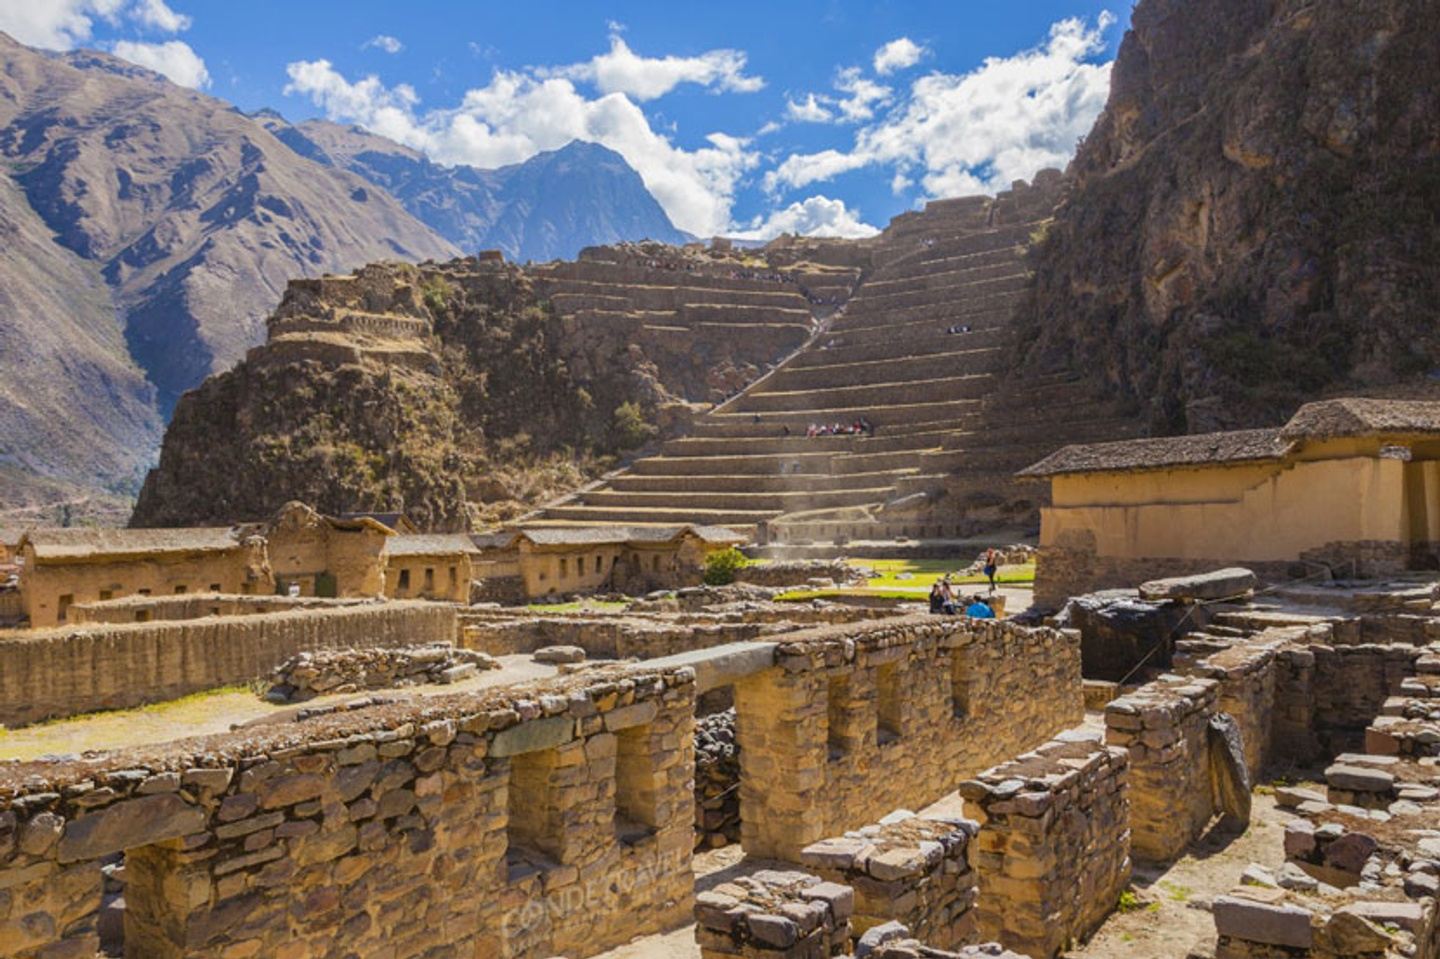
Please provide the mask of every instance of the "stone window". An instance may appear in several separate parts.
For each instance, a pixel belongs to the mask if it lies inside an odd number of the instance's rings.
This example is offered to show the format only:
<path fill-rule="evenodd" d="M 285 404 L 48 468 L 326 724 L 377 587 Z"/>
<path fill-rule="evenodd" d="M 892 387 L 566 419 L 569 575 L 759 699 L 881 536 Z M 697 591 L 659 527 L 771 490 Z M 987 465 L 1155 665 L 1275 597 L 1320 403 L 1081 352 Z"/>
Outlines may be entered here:
<path fill-rule="evenodd" d="M 151 610 L 147 609 L 141 609 L 136 611 L 135 618 L 135 622 L 147 622 L 151 620 Z"/>
<path fill-rule="evenodd" d="M 568 559 L 562 557 L 559 561 L 559 578 L 564 579 L 568 577 Z"/>
<path fill-rule="evenodd" d="M 448 567 L 448 578 L 449 584 L 452 590 L 458 585 L 458 567 L 451 565 L 453 566 Z"/>
<path fill-rule="evenodd" d="M 222 585 L 219 583 L 213 583 L 208 586 L 208 591 L 214 593 L 218 593 L 222 592 Z"/>
<path fill-rule="evenodd" d="M 63 594 L 59 596 L 57 604 L 57 620 L 63 622 L 67 619 L 68 608 L 74 603 L 74 594 Z"/>
<path fill-rule="evenodd" d="M 174 587 L 174 594 L 179 595 L 185 594 L 188 592 L 188 588 L 185 584 L 181 584 Z"/>
<path fill-rule="evenodd" d="M 510 773 L 507 792 L 508 819 L 507 824 L 507 862 L 510 881 L 515 881 L 533 873 L 559 865 L 564 829 L 555 801 L 553 779 L 559 770 L 557 749 L 545 749 L 513 756 L 510 760 Z"/>
<path fill-rule="evenodd" d="M 652 558 L 652 571 L 658 572 L 660 568 L 660 557 L 657 555 Z"/>
<path fill-rule="evenodd" d="M 623 842 L 633 843 L 654 833 L 657 826 L 657 810 L 656 777 L 651 749 L 651 727 L 647 724 L 627 728 L 617 732 L 616 762 L 615 819 L 616 836 Z"/>
<path fill-rule="evenodd" d="M 598 554 L 595 558 L 595 570 L 596 574 L 603 574 L 604 570 L 604 557 Z"/>
<path fill-rule="evenodd" d="M 849 675 L 836 673 L 829 678 L 827 693 L 827 738 L 829 759 L 833 761 L 841 758 L 851 750 L 853 743 L 852 733 L 850 727 L 850 712 L 852 703 Z"/>
<path fill-rule="evenodd" d="M 397 591 L 402 594 L 409 590 L 410 586 L 410 569 L 400 569 L 398 580 Z"/>
<path fill-rule="evenodd" d="M 585 575 L 585 557 L 582 556 L 577 558 L 577 576 L 583 578 Z"/>
<path fill-rule="evenodd" d="M 144 596 L 150 596 L 152 591 L 148 588 L 143 588 L 138 590 L 137 591 L 137 595 Z"/>
<path fill-rule="evenodd" d="M 898 740 L 902 734 L 902 708 L 899 663 L 886 663 L 876 668 L 877 743 L 881 745 Z"/>
<path fill-rule="evenodd" d="M 105 589 L 99 591 L 99 600 L 104 601 L 111 600 L 114 596 L 114 591 L 109 589 Z"/>
<path fill-rule="evenodd" d="M 952 709 L 956 719 L 966 719 L 970 714 L 971 691 L 974 679 L 970 662 L 961 649 L 957 648 L 951 650 Z"/>
<path fill-rule="evenodd" d="M 427 593 L 433 591 L 434 587 L 434 568 L 430 567 L 424 568 L 423 588 Z"/>

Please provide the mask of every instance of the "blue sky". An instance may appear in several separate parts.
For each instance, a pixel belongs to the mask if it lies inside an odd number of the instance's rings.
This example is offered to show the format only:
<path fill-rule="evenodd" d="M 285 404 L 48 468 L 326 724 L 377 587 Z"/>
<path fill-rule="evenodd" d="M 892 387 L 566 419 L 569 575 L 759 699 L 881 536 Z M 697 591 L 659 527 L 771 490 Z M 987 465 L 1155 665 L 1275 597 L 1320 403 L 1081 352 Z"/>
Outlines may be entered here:
<path fill-rule="evenodd" d="M 171 0 L 0 0 L 0 28 L 24 42 L 53 49 L 88 46 L 106 49 L 251 111 L 270 106 L 293 120 L 318 117 L 356 123 L 420 149 L 439 161 L 490 167 L 518 161 L 577 137 L 604 143 L 627 157 L 679 227 L 703 236 L 721 232 L 767 237 L 783 230 L 862 236 L 930 197 L 993 191 L 1046 165 L 1062 165 L 1106 100 L 1109 66 L 1128 20 L 1127 4 L 1081 0 L 1022 2 L 869 2 L 573 3 L 385 2 L 378 0 L 249 0 L 245 4 Z"/>

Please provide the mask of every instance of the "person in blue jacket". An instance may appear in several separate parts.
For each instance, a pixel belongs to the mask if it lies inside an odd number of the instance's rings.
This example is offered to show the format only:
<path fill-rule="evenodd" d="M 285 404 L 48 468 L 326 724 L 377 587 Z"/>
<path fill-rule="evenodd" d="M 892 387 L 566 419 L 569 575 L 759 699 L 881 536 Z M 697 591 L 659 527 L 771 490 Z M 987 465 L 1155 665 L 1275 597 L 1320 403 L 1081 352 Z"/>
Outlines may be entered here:
<path fill-rule="evenodd" d="M 993 610 L 982 596 L 976 595 L 971 600 L 965 611 L 965 615 L 970 618 L 983 619 L 992 619 L 996 618 Z"/>

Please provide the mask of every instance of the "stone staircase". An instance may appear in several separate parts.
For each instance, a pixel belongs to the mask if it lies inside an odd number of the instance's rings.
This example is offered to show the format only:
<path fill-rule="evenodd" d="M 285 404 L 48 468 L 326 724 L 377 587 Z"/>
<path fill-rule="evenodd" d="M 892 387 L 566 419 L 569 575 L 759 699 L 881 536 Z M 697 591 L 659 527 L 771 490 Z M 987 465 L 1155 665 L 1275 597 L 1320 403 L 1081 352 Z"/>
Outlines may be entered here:
<path fill-rule="evenodd" d="M 1032 494 L 1016 489 L 1012 474 L 1066 443 L 1134 435 L 1133 425 L 1096 402 L 1074 379 L 1056 376 L 1004 381 L 1012 315 L 1029 282 L 1028 250 L 1049 218 L 1059 194 L 1058 175 L 1046 175 L 999 196 L 933 202 L 922 212 L 902 215 L 868 249 L 869 263 L 852 297 L 786 363 L 694 423 L 690 431 L 601 485 L 546 509 L 536 522 L 700 522 L 749 527 L 764 523 L 771 538 L 780 541 L 909 536 L 961 537 L 980 519 L 1009 520 L 1034 507 Z M 875 427 L 871 435 L 806 436 L 811 426 L 854 423 L 862 419 Z"/>

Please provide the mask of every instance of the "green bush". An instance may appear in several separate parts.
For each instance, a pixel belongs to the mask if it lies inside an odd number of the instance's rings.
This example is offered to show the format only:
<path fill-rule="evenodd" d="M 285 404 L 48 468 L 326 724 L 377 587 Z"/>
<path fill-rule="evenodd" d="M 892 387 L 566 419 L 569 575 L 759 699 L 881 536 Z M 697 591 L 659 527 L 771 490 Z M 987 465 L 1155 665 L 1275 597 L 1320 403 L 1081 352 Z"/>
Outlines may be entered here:
<path fill-rule="evenodd" d="M 642 446 L 656 434 L 657 428 L 646 420 L 639 404 L 632 402 L 626 402 L 619 405 L 614 411 L 612 425 L 615 447 L 623 450 L 636 448 Z"/>
<path fill-rule="evenodd" d="M 705 559 L 703 580 L 705 584 L 715 586 L 727 585 L 734 582 L 737 571 L 747 563 L 745 556 L 736 547 L 730 547 L 724 550 L 709 554 Z"/>

